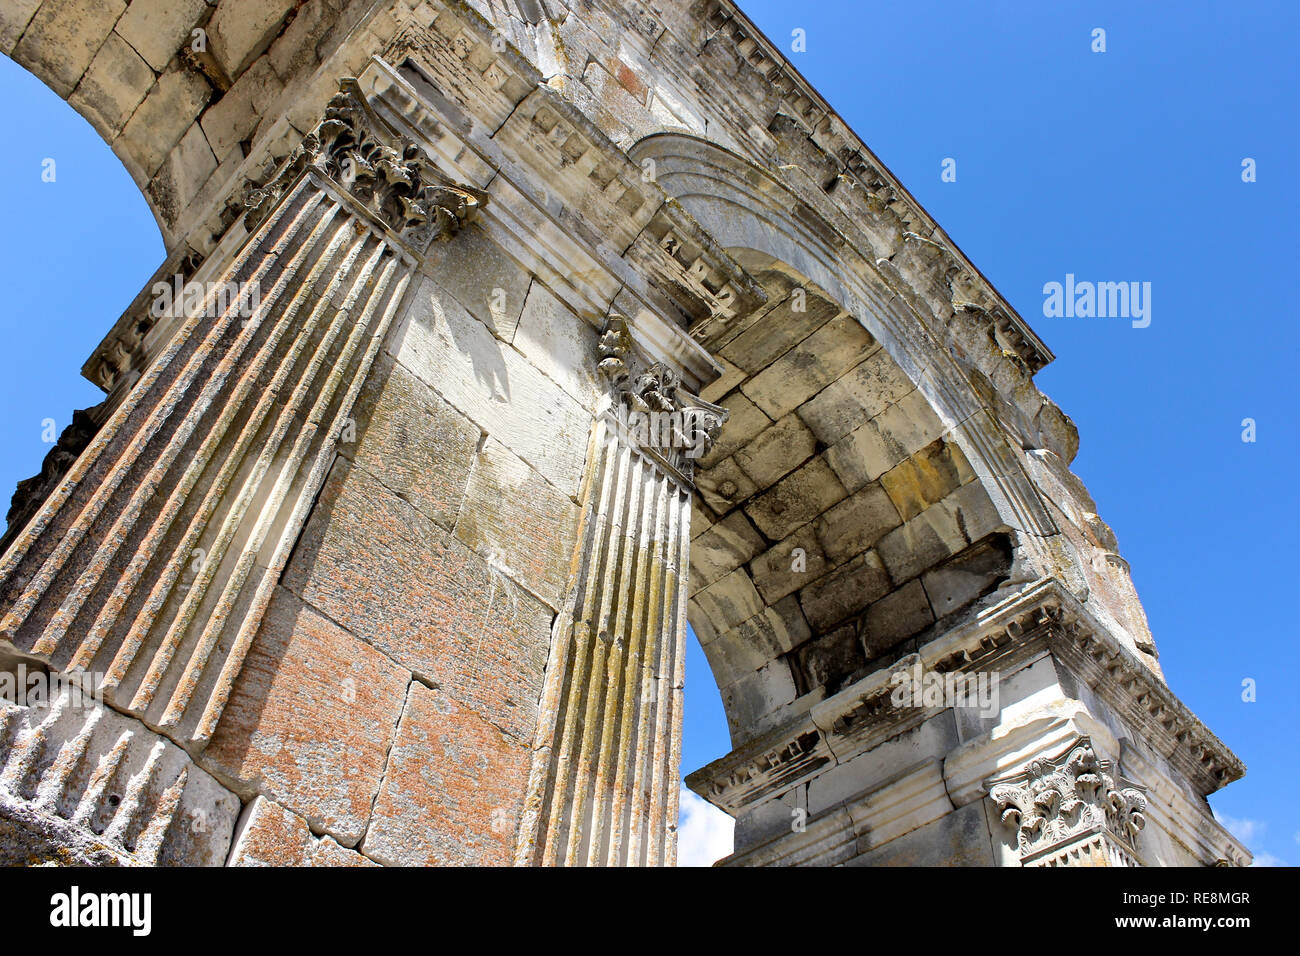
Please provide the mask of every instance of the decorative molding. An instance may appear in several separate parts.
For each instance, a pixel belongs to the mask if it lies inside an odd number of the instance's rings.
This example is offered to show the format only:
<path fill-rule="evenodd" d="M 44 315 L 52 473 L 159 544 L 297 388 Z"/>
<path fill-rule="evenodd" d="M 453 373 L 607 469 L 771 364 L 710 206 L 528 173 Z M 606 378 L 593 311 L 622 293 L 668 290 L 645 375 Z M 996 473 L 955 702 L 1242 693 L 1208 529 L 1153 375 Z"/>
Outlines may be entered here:
<path fill-rule="evenodd" d="M 1122 854 L 1106 854 L 1107 860 L 1135 858 L 1138 835 L 1145 825 L 1146 800 L 1144 791 L 1122 778 L 1111 761 L 1099 759 L 1088 736 L 1081 737 L 1071 748 L 1054 758 L 1034 758 L 1023 771 L 987 784 L 990 799 L 999 812 L 1002 824 L 1014 830 L 1015 842 L 1022 864 L 1031 865 L 1040 857 L 1055 859 L 1077 842 L 1094 844 L 1098 835 L 1118 842 Z"/>
<path fill-rule="evenodd" d="M 245 226 L 251 234 L 263 223 L 286 190 L 306 169 L 315 168 L 345 189 L 360 205 L 393 232 L 420 250 L 433 241 L 450 238 L 477 213 L 488 197 L 480 190 L 455 182 L 438 170 L 414 141 L 397 137 L 371 109 L 355 78 L 345 77 L 328 105 L 322 122 L 308 135 L 268 183 L 247 193 Z"/>
<path fill-rule="evenodd" d="M 812 765 L 834 760 L 842 764 L 926 716 L 928 711 L 898 707 L 890 700 L 890 674 L 919 660 L 925 670 L 941 673 L 987 669 L 1007 655 L 1051 650 L 1145 741 L 1173 765 L 1201 795 L 1210 793 L 1243 776 L 1245 767 L 1136 656 L 1100 625 L 1056 578 L 1043 578 L 979 613 L 972 621 L 923 646 L 919 654 L 883 667 L 829 698 L 811 705 L 808 713 L 740 747 L 687 777 L 688 787 L 731 814 L 780 795 L 816 770 Z M 814 726 L 819 736 L 806 736 Z M 958 806 L 965 802 L 954 794 Z"/>
<path fill-rule="evenodd" d="M 599 370 L 614 391 L 616 415 L 641 449 L 661 460 L 687 482 L 692 481 L 695 461 L 708 454 L 729 414 L 727 409 L 706 401 L 688 390 L 682 383 L 680 374 L 663 361 L 651 361 L 637 348 L 629 333 L 627 319 L 619 314 L 610 314 L 599 343 Z"/>

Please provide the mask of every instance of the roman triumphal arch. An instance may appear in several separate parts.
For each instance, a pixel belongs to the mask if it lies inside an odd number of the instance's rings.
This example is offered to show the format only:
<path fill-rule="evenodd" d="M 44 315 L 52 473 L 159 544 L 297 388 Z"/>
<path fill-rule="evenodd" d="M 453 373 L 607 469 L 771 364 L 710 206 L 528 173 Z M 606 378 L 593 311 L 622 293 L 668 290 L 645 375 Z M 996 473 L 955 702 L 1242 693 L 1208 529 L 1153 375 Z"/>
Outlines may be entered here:
<path fill-rule="evenodd" d="M 192 0 L 26 0 L 0 10 L 0 46 L 95 124 L 142 188 L 167 240 L 168 259 L 88 359 L 82 373 L 105 390 L 15 495 L 0 573 L 0 859 L 9 862 L 650 865 L 674 862 L 687 621 L 696 629 L 723 697 L 734 748 L 687 783 L 738 820 L 732 865 L 1241 865 L 1249 855 L 1212 817 L 1205 798 L 1245 769 L 1169 690 L 1125 560 L 1070 463 L 1079 442 L 1071 421 L 1033 383 L 1053 354 L 885 168 L 729 0 Z"/>

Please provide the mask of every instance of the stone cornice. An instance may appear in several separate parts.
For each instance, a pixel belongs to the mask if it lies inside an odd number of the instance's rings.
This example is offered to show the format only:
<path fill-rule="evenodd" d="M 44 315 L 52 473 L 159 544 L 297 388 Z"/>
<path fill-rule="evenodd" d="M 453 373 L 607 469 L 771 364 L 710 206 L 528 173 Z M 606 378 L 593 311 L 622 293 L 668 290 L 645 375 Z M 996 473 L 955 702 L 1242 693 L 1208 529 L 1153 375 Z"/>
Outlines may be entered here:
<path fill-rule="evenodd" d="M 938 710 L 902 708 L 891 702 L 891 674 L 919 663 L 924 670 L 940 673 L 971 671 L 1013 652 L 1026 653 L 1038 646 L 1060 657 L 1204 796 L 1244 775 L 1244 765 L 1149 669 L 1091 616 L 1080 602 L 1054 578 L 1045 578 L 980 613 L 977 618 L 925 646 L 917 653 L 878 670 L 833 696 L 813 705 L 807 714 L 740 747 L 727 756 L 689 775 L 686 782 L 693 790 L 730 813 L 774 797 L 833 762 L 844 762 Z"/>
<path fill-rule="evenodd" d="M 812 86 L 732 0 L 705 0 L 703 11 L 709 30 L 709 41 L 719 40 L 730 44 L 739 56 L 773 89 L 780 94 L 785 109 L 843 175 L 849 177 L 883 209 L 900 204 L 907 209 L 901 220 L 913 224 L 904 234 L 905 243 L 926 248 L 925 254 L 942 261 L 942 271 L 951 277 L 954 311 L 966 311 L 986 317 L 1003 347 L 1015 353 L 1033 373 L 1055 359 L 1051 350 L 899 181 Z"/>

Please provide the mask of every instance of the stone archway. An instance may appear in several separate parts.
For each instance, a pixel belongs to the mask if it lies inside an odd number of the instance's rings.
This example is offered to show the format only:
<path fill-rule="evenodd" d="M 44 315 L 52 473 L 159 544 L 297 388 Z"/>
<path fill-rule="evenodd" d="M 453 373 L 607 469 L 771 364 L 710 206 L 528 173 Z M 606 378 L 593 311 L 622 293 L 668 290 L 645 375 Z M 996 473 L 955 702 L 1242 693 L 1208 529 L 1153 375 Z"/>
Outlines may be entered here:
<path fill-rule="evenodd" d="M 691 613 L 728 701 L 735 750 L 690 778 L 695 789 L 739 818 L 737 863 L 1208 863 L 1240 852 L 1195 800 L 1241 774 L 1240 762 L 1167 690 L 1123 558 L 1069 464 L 1078 441 L 1068 420 L 1032 383 L 1052 354 L 905 191 L 727 0 L 671 0 L 651 17 L 637 3 L 566 4 L 563 18 L 539 17 L 537 3 L 378 0 L 347 4 L 322 21 L 290 4 L 162 5 L 143 0 L 104 14 L 71 0 L 44 0 L 0 33 L 20 58 L 88 109 L 99 57 L 140 56 L 139 99 L 114 135 L 168 231 L 166 274 L 215 284 L 202 309 L 150 324 L 147 287 L 86 366 L 108 395 L 106 422 L 0 557 L 0 648 L 49 674 L 103 673 L 102 703 L 0 709 L 0 811 L 44 854 L 72 845 L 88 859 L 193 862 L 660 864 L 674 860 L 684 638 Z M 1093 802 L 1081 818 L 1023 826 L 1023 791 L 1052 783 Z M 950 699 L 965 681 L 993 674 L 1002 697 L 992 709 Z M 895 699 L 898 672 L 939 680 L 939 698 Z M 204 21 L 210 59 L 178 56 L 172 41 Z M 233 284 L 263 289 L 248 314 L 217 293 Z M 79 42 L 71 65 L 53 63 L 50 43 L 67 34 Z"/>

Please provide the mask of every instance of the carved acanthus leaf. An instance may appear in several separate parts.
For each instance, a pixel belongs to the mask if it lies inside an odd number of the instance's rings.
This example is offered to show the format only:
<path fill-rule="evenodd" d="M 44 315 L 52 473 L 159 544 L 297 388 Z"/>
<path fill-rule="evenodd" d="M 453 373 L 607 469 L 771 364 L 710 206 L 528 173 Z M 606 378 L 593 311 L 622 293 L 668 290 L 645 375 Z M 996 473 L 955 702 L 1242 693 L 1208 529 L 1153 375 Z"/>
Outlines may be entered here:
<path fill-rule="evenodd" d="M 290 184 L 308 167 L 315 168 L 340 185 L 389 228 L 418 247 L 453 236 L 486 203 L 486 193 L 455 182 L 439 171 L 416 143 L 395 137 L 372 111 L 355 78 L 343 78 L 319 125 L 309 133 L 267 184 L 253 190 L 247 195 L 245 224 L 250 232 L 264 221 Z"/>
<path fill-rule="evenodd" d="M 992 783 L 989 788 L 990 798 L 1001 814 L 1001 823 L 1015 830 L 1017 847 L 1022 858 L 1085 834 L 1108 831 L 1128 846 L 1135 848 L 1138 834 L 1145 825 L 1146 799 L 1141 790 L 1122 781 L 1110 762 L 1098 759 L 1089 738 L 1084 736 L 1064 755 L 1054 759 L 1034 759 L 1025 770 L 1001 783 Z"/>
<path fill-rule="evenodd" d="M 664 362 L 647 360 L 638 351 L 628 331 L 626 318 L 611 314 L 599 343 L 599 370 L 610 384 L 616 398 L 618 415 L 642 446 L 657 453 L 689 480 L 693 477 L 694 461 L 708 454 L 728 416 L 727 410 L 704 400 L 684 387 L 678 372 Z"/>

